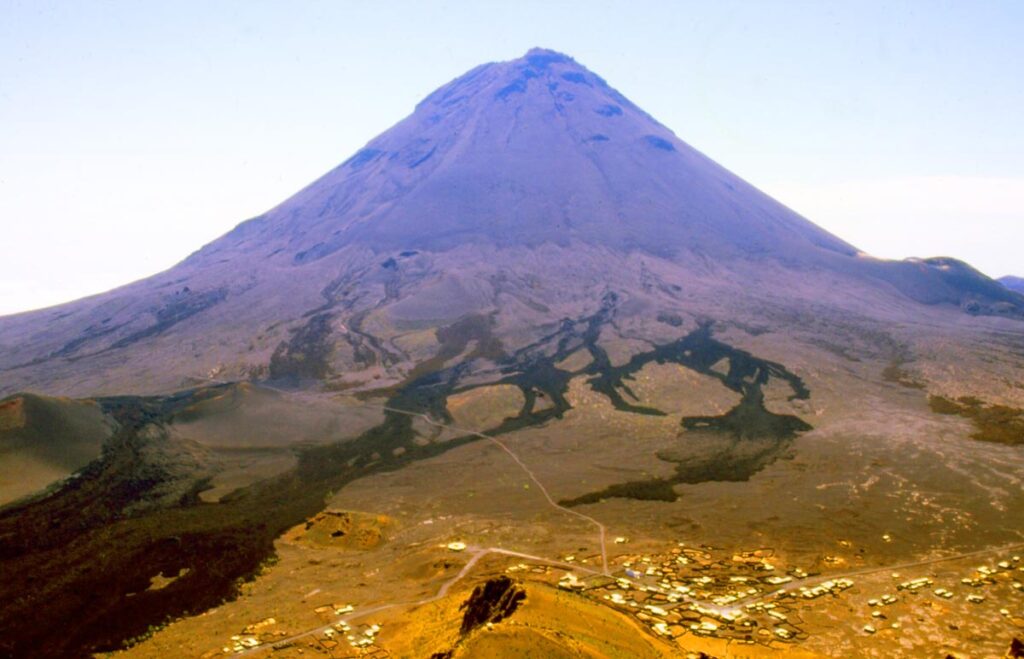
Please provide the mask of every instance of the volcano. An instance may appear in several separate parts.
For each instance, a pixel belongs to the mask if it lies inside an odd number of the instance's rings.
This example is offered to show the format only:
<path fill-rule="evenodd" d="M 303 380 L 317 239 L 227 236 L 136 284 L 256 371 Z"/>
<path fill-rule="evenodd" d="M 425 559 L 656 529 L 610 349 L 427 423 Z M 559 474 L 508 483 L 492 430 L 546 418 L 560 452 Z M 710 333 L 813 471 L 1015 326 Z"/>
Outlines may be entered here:
<path fill-rule="evenodd" d="M 0 319 L 0 512 L 0 656 L 81 657 L 123 650 L 127 656 L 221 656 L 272 648 L 282 656 L 344 656 L 343 650 L 399 656 L 746 656 L 750 643 L 815 656 L 997 655 L 1005 648 L 1011 585 L 1024 541 L 1017 512 L 1024 506 L 1024 297 L 953 257 L 887 261 L 869 256 L 762 193 L 688 145 L 593 73 L 561 53 L 535 48 L 516 60 L 482 65 L 433 92 L 406 118 L 291 198 L 206 245 L 168 271 L 92 298 Z M 885 618 L 930 622 L 921 633 L 874 633 Z M 940 603 L 968 582 L 969 604 L 938 609 Z M 875 594 L 886 608 L 880 619 L 864 609 Z M 847 623 L 863 611 L 863 632 Z"/>
<path fill-rule="evenodd" d="M 793 310 L 811 306 L 900 320 L 927 312 L 924 306 L 957 307 L 969 313 L 1021 317 L 1024 299 L 954 259 L 890 262 L 871 258 L 778 203 L 693 149 L 590 71 L 558 52 L 536 49 L 517 60 L 480 66 L 432 93 L 406 119 L 373 140 L 338 167 L 265 214 L 245 222 L 164 273 L 105 294 L 50 309 L 0 319 L 0 364 L 4 393 L 27 388 L 74 394 L 172 390 L 197 378 L 325 380 L 355 386 L 373 379 L 397 379 L 433 354 L 398 340 L 409 331 L 440 327 L 471 314 L 492 314 L 497 332 L 523 344 L 545 326 L 594 306 L 608 290 L 618 293 L 634 318 L 671 315 L 729 317 L 734 311 L 764 305 Z"/>

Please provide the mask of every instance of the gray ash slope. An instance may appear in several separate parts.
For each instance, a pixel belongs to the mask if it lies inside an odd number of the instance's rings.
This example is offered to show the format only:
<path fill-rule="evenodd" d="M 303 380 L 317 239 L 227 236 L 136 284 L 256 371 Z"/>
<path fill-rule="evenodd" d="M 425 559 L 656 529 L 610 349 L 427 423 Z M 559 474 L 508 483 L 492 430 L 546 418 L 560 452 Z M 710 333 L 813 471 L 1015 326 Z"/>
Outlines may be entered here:
<path fill-rule="evenodd" d="M 1013 291 L 1024 294 L 1024 278 L 1013 276 L 1003 276 L 998 281 L 1005 287 Z"/>
<path fill-rule="evenodd" d="M 421 340 L 416 334 L 469 318 L 487 317 L 494 340 L 510 350 L 537 338 L 563 319 L 591 313 L 610 290 L 622 300 L 621 323 L 654 342 L 674 338 L 657 318 L 680 318 L 691 327 L 701 318 L 741 320 L 798 315 L 810 309 L 895 324 L 922 318 L 941 325 L 964 315 L 1021 317 L 1024 298 L 954 259 L 887 261 L 871 258 L 768 197 L 693 149 L 590 71 L 563 54 L 535 48 L 518 60 L 482 65 L 433 92 L 406 119 L 373 140 L 345 162 L 264 215 L 245 222 L 168 271 L 108 293 L 61 306 L 0 319 L 0 394 L 28 389 L 67 394 L 164 391 L 213 378 L 292 378 L 336 381 L 346 387 L 399 381 L 435 353 L 440 339 Z"/>
<path fill-rule="evenodd" d="M 412 115 L 374 140 L 337 168 L 280 206 L 195 255 L 198 263 L 231 249 L 264 249 L 287 240 L 283 259 L 298 265 L 322 258 L 354 243 L 382 250 L 442 250 L 472 242 L 506 246 L 580 242 L 624 250 L 636 249 L 673 256 L 688 248 L 716 254 L 745 253 L 797 254 L 811 246 L 851 255 L 855 249 L 788 210 L 698 153 L 596 76 L 563 55 L 536 49 L 517 61 L 482 66 L 444 86 L 420 103 Z"/>

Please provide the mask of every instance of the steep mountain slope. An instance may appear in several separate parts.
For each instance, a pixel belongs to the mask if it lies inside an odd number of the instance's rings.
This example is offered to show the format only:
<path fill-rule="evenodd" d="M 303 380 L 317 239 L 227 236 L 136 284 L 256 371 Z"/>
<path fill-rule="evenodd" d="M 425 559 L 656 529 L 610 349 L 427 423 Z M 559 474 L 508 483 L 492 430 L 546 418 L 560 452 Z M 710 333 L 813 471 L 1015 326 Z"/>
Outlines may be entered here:
<path fill-rule="evenodd" d="M 171 270 L 112 292 L 54 308 L 0 319 L 0 394 L 27 389 L 76 394 L 171 390 L 206 378 L 317 379 L 348 387 L 372 381 L 397 382 L 435 352 L 430 330 L 471 314 L 490 315 L 494 334 L 511 345 L 523 345 L 563 318 L 590 311 L 607 290 L 632 304 L 632 317 L 652 320 L 660 314 L 724 318 L 763 304 L 792 311 L 812 305 L 899 322 L 929 312 L 921 305 L 958 306 L 971 314 L 1021 316 L 1024 298 L 949 258 L 891 263 L 870 258 L 750 186 L 690 147 L 591 72 L 563 54 L 536 49 L 517 60 L 480 66 L 426 97 L 414 113 L 295 196 L 204 247 Z"/>

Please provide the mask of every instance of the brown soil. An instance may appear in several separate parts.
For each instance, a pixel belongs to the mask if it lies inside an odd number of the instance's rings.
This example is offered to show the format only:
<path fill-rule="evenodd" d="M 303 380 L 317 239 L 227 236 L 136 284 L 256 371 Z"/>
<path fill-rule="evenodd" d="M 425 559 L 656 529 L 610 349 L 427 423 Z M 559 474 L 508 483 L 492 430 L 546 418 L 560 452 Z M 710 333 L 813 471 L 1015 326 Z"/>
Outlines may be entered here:
<path fill-rule="evenodd" d="M 327 510 L 316 515 L 305 522 L 292 528 L 284 534 L 283 540 L 306 545 L 354 550 L 367 550 L 376 548 L 387 541 L 387 533 L 395 523 L 388 516 L 365 513 L 334 510 Z"/>

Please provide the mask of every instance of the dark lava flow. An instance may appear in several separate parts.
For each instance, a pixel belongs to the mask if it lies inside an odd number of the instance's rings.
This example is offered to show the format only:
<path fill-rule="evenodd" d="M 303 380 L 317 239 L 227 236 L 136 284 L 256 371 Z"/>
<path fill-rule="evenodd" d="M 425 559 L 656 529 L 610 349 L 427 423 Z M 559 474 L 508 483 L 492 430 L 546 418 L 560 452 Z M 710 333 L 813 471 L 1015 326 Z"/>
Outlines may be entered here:
<path fill-rule="evenodd" d="M 470 597 L 460 606 L 460 610 L 465 610 L 460 630 L 461 635 L 467 634 L 475 629 L 488 623 L 497 623 L 509 617 L 517 610 L 520 603 L 526 599 L 526 592 L 514 581 L 507 576 L 501 575 L 490 579 L 484 583 L 475 587 Z"/>
<path fill-rule="evenodd" d="M 676 464 L 676 473 L 670 478 L 655 478 L 614 484 L 604 489 L 561 501 L 560 505 L 571 506 L 596 503 L 609 498 L 626 498 L 672 502 L 678 499 L 674 485 L 715 481 L 744 481 L 777 459 L 799 432 L 810 430 L 811 426 L 795 416 L 775 414 L 765 409 L 759 382 L 750 383 L 740 403 L 724 415 L 704 417 L 685 417 L 680 425 L 689 431 L 679 436 L 679 446 L 657 453 L 658 458 Z"/>
<path fill-rule="evenodd" d="M 190 480 L 174 462 L 175 450 L 186 456 L 189 448 L 150 430 L 170 425 L 188 407 L 233 385 L 219 385 L 161 397 L 117 397 L 98 400 L 105 411 L 121 425 L 101 457 L 52 494 L 0 510 L 0 656 L 79 657 L 120 648 L 171 618 L 198 614 L 237 595 L 240 584 L 274 556 L 273 541 L 285 531 L 323 510 L 325 499 L 353 481 L 378 472 L 391 471 L 481 438 L 468 434 L 440 444 L 416 445 L 411 416 L 388 410 L 382 423 L 352 440 L 304 449 L 294 470 L 233 492 L 218 503 L 204 503 L 197 494 L 209 486 L 203 475 Z M 794 399 L 809 395 L 801 380 L 778 364 L 761 360 L 712 338 L 709 323 L 678 340 L 637 355 L 621 366 L 612 366 L 605 350 L 596 344 L 601 331 L 615 316 L 617 297 L 609 293 L 595 315 L 564 321 L 553 334 L 500 359 L 501 345 L 490 334 L 490 317 L 466 319 L 439 331 L 443 350 L 457 355 L 473 339 L 482 347 L 454 366 L 417 376 L 391 392 L 387 406 L 450 422 L 446 401 L 452 393 L 500 383 L 519 386 L 526 400 L 519 414 L 484 432 L 494 436 L 559 418 L 570 406 L 565 396 L 571 379 L 582 374 L 620 410 L 643 414 L 664 414 L 656 409 L 638 405 L 627 383 L 647 363 L 676 363 L 721 380 L 724 386 L 744 394 L 743 403 L 723 417 L 686 419 L 694 434 L 702 432 L 782 436 L 807 428 L 799 419 L 769 414 L 761 403 L 760 388 L 772 376 L 791 385 Z M 668 488 L 675 482 L 694 482 L 681 466 L 678 479 L 653 484 L 627 485 L 590 496 L 652 498 L 644 489 Z M 490 358 L 498 367 L 487 384 L 459 385 L 474 361 Z M 588 350 L 593 362 L 573 373 L 555 365 L 580 348 Z M 161 590 L 147 589 L 154 574 L 176 575 L 188 571 Z M 723 358 L 730 359 L 727 374 L 711 370 Z M 540 395 L 552 404 L 535 410 Z M 147 451 L 157 441 L 161 451 Z M 665 489 L 656 498 L 669 499 Z"/>

